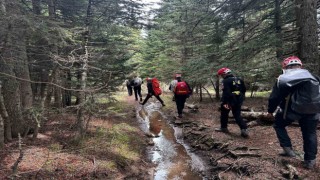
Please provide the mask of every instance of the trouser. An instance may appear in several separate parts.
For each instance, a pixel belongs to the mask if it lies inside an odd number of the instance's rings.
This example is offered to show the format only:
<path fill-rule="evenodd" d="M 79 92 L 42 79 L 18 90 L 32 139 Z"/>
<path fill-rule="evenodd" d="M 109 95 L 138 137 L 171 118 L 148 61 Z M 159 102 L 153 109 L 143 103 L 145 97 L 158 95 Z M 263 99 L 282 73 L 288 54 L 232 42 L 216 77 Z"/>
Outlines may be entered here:
<path fill-rule="evenodd" d="M 241 116 L 241 105 L 233 105 L 235 106 L 231 106 L 231 110 L 236 122 L 240 128 L 241 129 L 247 129 L 247 125 L 246 122 L 244 122 Z M 225 109 L 221 103 L 221 115 L 220 119 L 221 123 L 221 128 L 227 128 L 228 121 L 228 117 L 230 110 L 230 109 Z"/>
<path fill-rule="evenodd" d="M 131 86 L 127 86 L 128 95 L 131 96 L 132 94 L 132 87 Z"/>
<path fill-rule="evenodd" d="M 179 115 L 183 115 L 182 114 L 184 107 L 187 97 L 187 95 L 175 95 L 175 99 L 177 110 Z"/>
<path fill-rule="evenodd" d="M 304 160 L 313 160 L 316 158 L 317 150 L 317 136 L 316 131 L 317 129 L 318 119 L 314 120 L 308 118 L 308 115 L 304 116 L 298 120 L 302 134 L 303 142 L 303 148 L 305 153 L 304 156 Z M 278 112 L 275 117 L 275 119 L 274 128 L 279 141 L 281 147 L 292 147 L 291 140 L 286 130 L 286 126 L 290 125 L 294 120 L 288 118 L 284 119 L 283 117 L 283 113 L 282 112 Z"/>
<path fill-rule="evenodd" d="M 144 105 L 148 100 L 150 98 L 153 96 L 151 93 L 151 95 L 149 94 L 148 93 L 142 104 Z M 164 104 L 163 100 L 162 100 L 158 94 L 158 96 L 153 95 L 158 99 L 162 105 Z"/>
<path fill-rule="evenodd" d="M 134 89 L 135 99 L 138 100 L 138 95 L 141 99 L 142 98 L 141 91 L 141 86 L 136 86 L 132 89 Z"/>

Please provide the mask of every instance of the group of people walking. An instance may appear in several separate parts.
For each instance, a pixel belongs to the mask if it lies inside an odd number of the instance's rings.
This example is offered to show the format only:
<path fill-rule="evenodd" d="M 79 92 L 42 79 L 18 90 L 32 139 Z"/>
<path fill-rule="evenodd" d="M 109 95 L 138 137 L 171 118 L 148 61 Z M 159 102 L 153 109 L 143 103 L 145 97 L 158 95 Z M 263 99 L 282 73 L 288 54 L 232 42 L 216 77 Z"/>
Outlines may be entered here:
<path fill-rule="evenodd" d="M 297 119 L 301 128 L 303 141 L 304 159 L 303 166 L 308 169 L 313 169 L 316 163 L 317 147 L 317 135 L 316 131 L 320 115 L 320 103 L 319 78 L 313 75 L 308 71 L 302 68 L 302 63 L 300 59 L 294 55 L 285 59 L 282 63 L 283 74 L 279 76 L 278 80 L 275 84 L 270 95 L 268 102 L 268 108 L 267 117 L 276 119 L 273 126 L 280 144 L 284 151 L 278 155 L 290 157 L 295 157 L 296 154 L 292 147 L 291 140 L 285 128 Z M 246 89 L 244 81 L 240 78 L 234 75 L 229 68 L 224 67 L 217 71 L 217 75 L 222 78 L 222 93 L 220 111 L 221 109 L 220 122 L 220 127 L 214 129 L 215 131 L 229 133 L 228 126 L 228 116 L 231 111 L 240 130 L 240 135 L 245 138 L 249 137 L 247 125 L 241 115 L 241 107 L 245 98 Z M 192 89 L 187 82 L 182 80 L 182 75 L 178 73 L 174 75 L 174 79 L 170 84 L 169 90 L 173 92 L 173 100 L 176 104 L 178 114 L 177 118 L 182 118 L 182 114 L 186 100 L 192 93 Z M 165 106 L 163 101 L 158 94 L 154 92 L 152 78 L 147 78 L 147 83 L 148 93 L 145 99 L 141 104 L 144 105 L 153 94 L 160 102 L 164 106 Z M 137 92 L 140 97 L 140 101 L 142 101 L 141 90 L 142 81 L 139 88 L 137 88 Z M 275 116 L 272 115 L 276 112 Z"/>

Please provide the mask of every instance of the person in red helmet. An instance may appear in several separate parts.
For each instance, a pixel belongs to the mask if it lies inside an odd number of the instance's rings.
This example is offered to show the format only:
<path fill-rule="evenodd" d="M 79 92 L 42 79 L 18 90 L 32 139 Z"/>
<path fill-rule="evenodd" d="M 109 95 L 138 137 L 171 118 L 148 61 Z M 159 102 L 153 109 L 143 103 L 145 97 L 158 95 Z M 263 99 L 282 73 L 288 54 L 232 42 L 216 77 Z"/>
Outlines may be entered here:
<path fill-rule="evenodd" d="M 232 112 L 234 117 L 236 121 L 236 122 L 240 128 L 242 137 L 248 137 L 247 125 L 245 121 L 242 119 L 241 112 L 241 107 L 244 100 L 246 89 L 244 82 L 241 78 L 234 76 L 229 68 L 224 67 L 218 70 L 217 75 L 223 78 L 222 85 L 221 111 L 220 122 L 221 122 L 221 126 L 220 128 L 216 128 L 215 130 L 221 132 L 228 133 L 229 131 L 227 127 L 228 121 L 228 115 L 231 110 Z"/>
<path fill-rule="evenodd" d="M 292 56 L 287 58 L 282 62 L 283 74 L 279 76 L 278 80 L 275 84 L 270 95 L 268 102 L 268 116 L 273 119 L 273 113 L 277 110 L 275 117 L 274 128 L 280 144 L 284 151 L 279 155 L 291 157 L 295 157 L 296 155 L 292 147 L 291 141 L 286 130 L 286 126 L 290 125 L 294 120 L 298 120 L 302 132 L 304 155 L 304 162 L 303 166 L 308 169 L 314 168 L 316 163 L 317 145 L 317 133 L 316 133 L 319 116 L 319 114 L 315 112 L 310 112 L 320 106 L 317 105 L 313 108 L 309 108 L 308 105 L 303 105 L 302 109 L 295 106 L 295 102 L 299 98 L 294 95 L 299 91 L 299 95 L 304 98 L 313 93 L 312 88 L 306 87 L 309 82 L 315 82 L 316 91 L 319 93 L 319 79 L 312 75 L 308 70 L 302 69 L 302 62 L 297 56 Z M 307 104 L 311 105 L 310 100 Z M 279 105 L 280 109 L 276 110 Z M 307 96 L 303 96 L 303 94 L 307 94 Z M 314 95 L 311 99 L 315 99 Z M 300 90 L 306 91 L 304 93 Z"/>

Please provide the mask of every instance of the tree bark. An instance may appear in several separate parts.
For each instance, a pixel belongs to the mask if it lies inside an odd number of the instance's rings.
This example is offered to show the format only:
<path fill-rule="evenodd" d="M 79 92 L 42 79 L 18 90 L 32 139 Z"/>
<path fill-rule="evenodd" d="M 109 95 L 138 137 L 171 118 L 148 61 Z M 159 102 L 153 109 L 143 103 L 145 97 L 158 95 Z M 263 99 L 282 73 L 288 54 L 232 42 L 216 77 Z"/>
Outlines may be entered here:
<path fill-rule="evenodd" d="M 20 90 L 19 83 L 14 77 L 16 76 L 15 72 L 15 68 L 18 64 L 20 50 L 21 52 L 25 47 L 20 48 L 21 44 L 17 42 L 21 40 L 19 34 L 21 34 L 19 29 L 25 29 L 25 27 L 20 26 L 25 23 L 19 18 L 15 18 L 7 24 L 2 24 L 3 26 L 7 26 L 7 33 L 5 38 L 5 42 L 4 46 L 0 60 L 0 64 L 1 72 L 7 74 L 2 80 L 3 84 L 3 95 L 5 107 L 8 113 L 9 124 L 5 124 L 7 128 L 11 128 L 11 132 L 13 137 L 17 137 L 19 133 L 23 134 L 25 129 L 24 121 L 22 115 L 22 106 L 20 94 Z"/>
<path fill-rule="evenodd" d="M 49 17 L 54 18 L 56 17 L 56 11 L 55 4 L 55 0 L 47 0 L 48 5 Z"/>
<path fill-rule="evenodd" d="M 4 145 L 5 137 L 6 132 L 5 134 L 4 122 L 4 118 L 2 118 L 2 113 L 0 113 L 0 149 L 3 149 Z M 1 83 L 0 86 L 0 96 L 2 96 L 1 93 Z M 0 106 L 1 104 L 1 99 L 0 101 Z"/>
<path fill-rule="evenodd" d="M 310 70 L 314 73 L 318 74 L 319 73 L 318 50 L 318 45 L 317 22 L 317 0 L 295 0 L 296 6 L 297 27 L 299 28 L 298 37 L 298 55 L 302 60 L 304 62 L 304 66 Z"/>
<path fill-rule="evenodd" d="M 282 36 L 282 32 L 281 15 L 280 0 L 275 0 L 275 15 L 274 22 L 276 33 L 277 40 L 276 45 L 276 56 L 279 62 L 283 59 L 283 49 L 282 45 L 283 43 Z"/>
<path fill-rule="evenodd" d="M 6 11 L 5 0 L 0 0 L 0 15 L 2 16 L 6 15 Z"/>
<path fill-rule="evenodd" d="M 34 14 L 39 15 L 41 14 L 41 7 L 40 0 L 32 0 L 32 7 Z"/>

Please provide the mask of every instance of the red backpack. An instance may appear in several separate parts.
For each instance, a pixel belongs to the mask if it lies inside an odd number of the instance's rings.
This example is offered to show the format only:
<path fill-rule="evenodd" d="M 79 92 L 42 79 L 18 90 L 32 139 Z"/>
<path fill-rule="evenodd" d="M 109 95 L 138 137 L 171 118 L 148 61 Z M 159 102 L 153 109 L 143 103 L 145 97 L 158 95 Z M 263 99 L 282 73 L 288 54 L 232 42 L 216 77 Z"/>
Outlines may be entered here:
<path fill-rule="evenodd" d="M 182 82 L 177 82 L 174 92 L 176 93 L 174 94 L 181 95 L 186 95 L 190 93 L 189 87 L 188 86 L 185 81 L 180 81 Z"/>
<path fill-rule="evenodd" d="M 152 85 L 153 91 L 155 96 L 161 95 L 162 93 L 162 91 L 160 87 L 160 84 L 157 78 L 152 78 Z"/>

